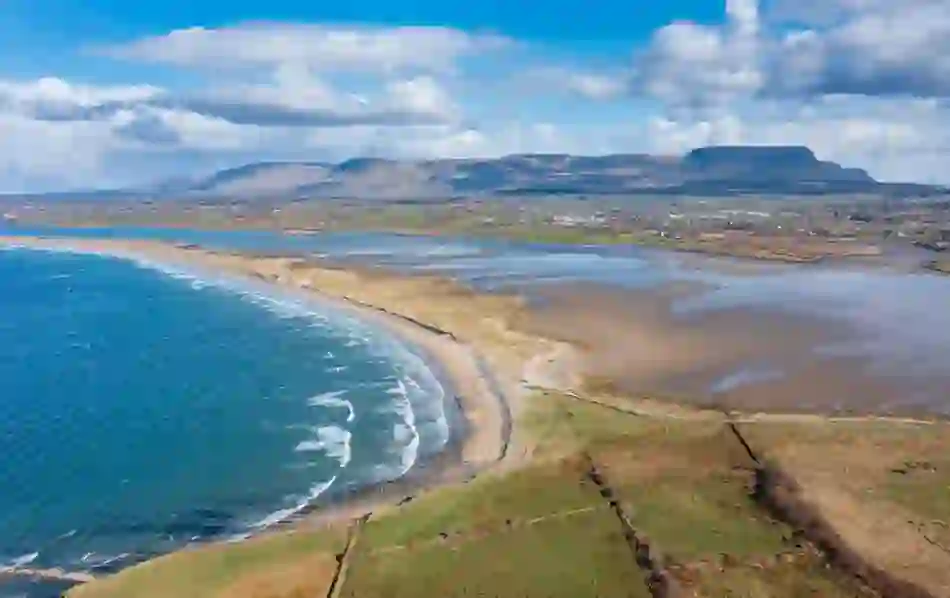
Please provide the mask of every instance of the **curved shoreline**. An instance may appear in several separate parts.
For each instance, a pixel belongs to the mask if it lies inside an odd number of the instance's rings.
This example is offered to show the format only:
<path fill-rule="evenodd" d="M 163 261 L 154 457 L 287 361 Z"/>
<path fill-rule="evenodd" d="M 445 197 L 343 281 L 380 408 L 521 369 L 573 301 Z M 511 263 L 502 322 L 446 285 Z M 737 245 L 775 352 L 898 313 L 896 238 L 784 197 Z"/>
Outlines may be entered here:
<path fill-rule="evenodd" d="M 31 237 L 0 237 L 0 246 L 94 254 L 122 259 L 148 261 L 169 266 L 196 267 L 201 271 L 217 272 L 250 280 L 262 280 L 278 289 L 302 293 L 308 299 L 350 315 L 368 325 L 377 326 L 392 335 L 425 363 L 442 386 L 447 409 L 456 408 L 458 415 L 455 422 L 447 412 L 450 428 L 448 443 L 437 453 L 420 457 L 407 472 L 395 480 L 327 494 L 285 520 L 253 533 L 257 535 L 292 525 L 353 518 L 387 505 L 392 505 L 409 500 L 424 489 L 464 480 L 505 457 L 511 434 L 511 412 L 505 396 L 495 393 L 501 386 L 476 350 L 447 331 L 392 311 L 346 296 L 336 296 L 297 282 L 290 277 L 266 273 L 254 267 L 265 259 L 248 256 L 225 255 L 192 247 L 185 248 L 159 242 L 92 239 L 54 239 Z M 24 570 L 22 575 L 29 576 L 37 572 Z M 13 575 L 18 572 L 10 568 L 5 574 Z"/>

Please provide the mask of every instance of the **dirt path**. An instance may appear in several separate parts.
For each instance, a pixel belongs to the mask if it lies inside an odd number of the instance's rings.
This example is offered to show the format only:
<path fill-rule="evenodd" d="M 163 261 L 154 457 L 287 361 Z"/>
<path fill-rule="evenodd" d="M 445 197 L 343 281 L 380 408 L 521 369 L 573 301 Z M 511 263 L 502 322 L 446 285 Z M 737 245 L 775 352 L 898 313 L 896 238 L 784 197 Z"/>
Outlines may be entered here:
<path fill-rule="evenodd" d="M 523 386 L 528 391 L 556 393 L 568 398 L 623 413 L 640 417 L 681 420 L 699 420 L 720 419 L 738 424 L 773 423 L 805 424 L 850 423 L 877 423 L 911 425 L 941 425 L 949 422 L 936 418 L 931 419 L 876 415 L 850 416 L 838 416 L 815 414 L 781 413 L 749 413 L 732 411 L 726 412 L 690 407 L 658 400 L 633 401 L 629 399 L 614 397 L 596 397 L 580 393 L 568 387 L 537 383 L 539 378 L 530 379 L 526 378 Z"/>
<path fill-rule="evenodd" d="M 353 521 L 348 531 L 347 540 L 346 544 L 342 553 L 337 556 L 338 565 L 328 590 L 327 594 L 327 598 L 338 598 L 341 594 L 352 559 L 357 542 L 361 534 L 363 528 L 370 518 L 371 514 L 367 514 Z"/>

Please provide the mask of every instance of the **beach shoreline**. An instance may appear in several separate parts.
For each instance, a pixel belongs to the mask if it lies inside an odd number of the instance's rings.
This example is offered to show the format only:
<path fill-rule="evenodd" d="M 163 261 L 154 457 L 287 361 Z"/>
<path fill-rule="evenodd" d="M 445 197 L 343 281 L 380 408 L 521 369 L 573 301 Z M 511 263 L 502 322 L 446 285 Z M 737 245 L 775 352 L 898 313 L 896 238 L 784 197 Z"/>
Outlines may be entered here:
<path fill-rule="evenodd" d="M 803 580 L 825 579 L 814 570 L 789 569 L 785 523 L 804 534 L 803 554 L 843 581 L 867 580 L 836 560 L 839 544 L 825 550 L 821 534 L 839 537 L 859 555 L 854 562 L 936 587 L 947 561 L 928 536 L 920 537 L 915 517 L 941 517 L 943 504 L 916 503 L 921 483 L 927 492 L 944 486 L 946 423 L 938 417 L 909 418 L 886 413 L 849 414 L 828 402 L 829 382 L 848 382 L 859 407 L 883 385 L 838 360 L 786 379 L 741 383 L 711 403 L 699 398 L 736 364 L 770 357 L 795 366 L 791 358 L 819 344 L 849 338 L 853 327 L 750 307 L 679 316 L 670 309 L 674 299 L 693 296 L 696 285 L 671 285 L 645 291 L 553 287 L 532 305 L 531 293 L 485 294 L 440 276 L 404 275 L 380 269 L 343 266 L 303 256 L 258 255 L 149 241 L 60 241 L 61 249 L 139 256 L 158 263 L 246 277 L 320 300 L 400 336 L 461 393 L 446 388 L 445 400 L 457 400 L 469 428 L 441 453 L 418 461 L 407 476 L 316 502 L 302 517 L 230 546 L 220 543 L 191 547 L 78 588 L 75 596 L 185 595 L 167 588 L 195 588 L 214 596 L 215 580 L 195 580 L 192 574 L 256 546 L 271 564 L 234 573 L 249 588 L 265 573 L 294 588 L 315 582 L 313 563 L 321 559 L 327 595 L 372 595 L 365 588 L 398 586 L 376 563 L 397 563 L 390 570 L 411 571 L 433 560 L 432 546 L 460 561 L 446 579 L 486 561 L 474 539 L 507 537 L 494 548 L 500 559 L 519 557 L 518 533 L 561 512 L 544 506 L 547 491 L 577 490 L 575 463 L 590 467 L 588 475 L 611 483 L 591 495 L 618 505 L 614 491 L 635 508 L 662 503 L 664 511 L 640 510 L 638 529 L 665 547 L 655 558 L 681 564 L 660 572 L 694 584 L 689 563 L 709 563 L 691 552 L 697 534 L 714 534 L 709 553 L 749 572 L 768 571 Z M 749 501 L 751 489 L 788 490 L 761 480 L 777 471 L 805 504 L 814 504 L 827 522 L 820 533 L 774 505 Z M 295 539 L 316 543 L 304 554 L 257 542 Z M 741 556 L 749 537 L 756 541 L 752 560 L 731 560 L 735 551 Z M 16 238 L 8 243 L 49 248 L 50 240 Z M 565 546 L 581 545 L 581 535 L 561 531 Z M 738 545 L 721 539 L 723 530 L 736 529 Z M 882 557 L 880 537 L 897 538 Z M 690 524 L 670 531 L 668 521 L 681 519 Z M 672 379 L 684 392 L 664 395 Z M 498 570 L 485 569 L 483 579 L 495 581 Z M 694 504 L 708 505 L 696 523 Z M 679 505 L 678 496 L 692 497 L 688 505 Z M 287 577 L 299 565 L 300 579 Z M 576 562 L 567 552 L 562 563 Z"/>
<path fill-rule="evenodd" d="M 184 247 L 161 242 L 105 239 L 73 239 L 30 237 L 0 237 L 0 247 L 81 253 L 161 265 L 197 273 L 222 274 L 274 286 L 275 291 L 288 292 L 385 331 L 423 361 L 440 383 L 450 428 L 448 443 L 437 454 L 422 456 L 400 479 L 329 492 L 289 518 L 257 531 L 253 536 L 301 526 L 327 525 L 351 520 L 382 509 L 410 501 L 421 492 L 447 484 L 462 483 L 503 460 L 511 439 L 511 410 L 506 393 L 477 349 L 451 332 L 412 317 L 355 297 L 322 289 L 301 277 L 301 272 L 291 266 L 292 259 L 217 252 L 194 246 Z"/>

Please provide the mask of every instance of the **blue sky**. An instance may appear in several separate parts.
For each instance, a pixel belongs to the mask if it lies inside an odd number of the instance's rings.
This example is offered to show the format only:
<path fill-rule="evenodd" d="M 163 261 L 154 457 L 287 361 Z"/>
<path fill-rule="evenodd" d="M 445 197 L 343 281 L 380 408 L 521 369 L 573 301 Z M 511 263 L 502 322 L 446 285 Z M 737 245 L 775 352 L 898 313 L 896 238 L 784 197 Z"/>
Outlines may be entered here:
<path fill-rule="evenodd" d="M 427 25 L 450 26 L 466 30 L 496 30 L 521 39 L 558 43 L 568 41 L 612 40 L 627 43 L 637 39 L 646 40 L 652 31 L 676 19 L 688 19 L 709 23 L 721 22 L 724 17 L 723 6 L 714 0 L 670 0 L 660 3 L 644 3 L 609 0 L 597 3 L 594 11 L 591 3 L 577 0 L 524 0 L 515 4 L 509 0 L 486 0 L 460 3 L 441 0 L 415 0 L 396 2 L 385 0 L 366 0 L 354 2 L 316 2 L 304 0 L 245 0 L 196 2 L 189 0 L 168 0 L 161 2 L 130 2 L 122 0 L 6 0 L 4 11 L 23 27 L 83 42 L 113 41 L 191 26 L 220 27 L 239 22 L 260 21 L 348 23 L 360 22 L 387 25 Z M 60 15 L 64 18 L 49 19 L 49 15 Z"/>
<path fill-rule="evenodd" d="M 410 158 L 496 155 L 519 152 L 646 152 L 677 154 L 699 145 L 723 143 L 799 143 L 811 146 L 822 157 L 865 168 L 885 180 L 947 181 L 944 166 L 950 146 L 946 96 L 950 95 L 950 0 L 668 0 L 664 2 L 533 0 L 454 3 L 430 0 L 339 2 L 268 0 L 130 2 L 115 0 L 5 0 L 0 16 L 0 191 L 127 185 L 179 175 L 195 175 L 253 159 L 338 159 L 365 154 Z"/>

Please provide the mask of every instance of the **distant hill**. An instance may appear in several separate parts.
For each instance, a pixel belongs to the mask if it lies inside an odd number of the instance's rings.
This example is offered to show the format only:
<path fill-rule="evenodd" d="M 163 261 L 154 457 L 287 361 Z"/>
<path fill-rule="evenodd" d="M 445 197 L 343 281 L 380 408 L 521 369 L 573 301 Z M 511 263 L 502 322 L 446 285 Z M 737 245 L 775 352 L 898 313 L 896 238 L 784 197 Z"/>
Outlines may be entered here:
<path fill-rule="evenodd" d="M 427 199 L 466 196 L 571 194 L 575 195 L 662 194 L 689 195 L 786 194 L 871 193 L 925 195 L 944 190 L 929 185 L 880 183 L 863 170 L 818 160 L 810 148 L 799 146 L 715 146 L 696 149 L 680 157 L 643 154 L 621 154 L 598 156 L 577 156 L 565 154 L 521 154 L 492 159 L 449 159 L 416 161 L 358 157 L 338 164 L 319 162 L 259 162 L 221 171 L 206 178 L 165 184 L 146 189 L 125 191 L 126 195 L 151 198 L 196 198 L 289 200 L 313 198 L 348 198 L 370 200 Z"/>

